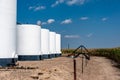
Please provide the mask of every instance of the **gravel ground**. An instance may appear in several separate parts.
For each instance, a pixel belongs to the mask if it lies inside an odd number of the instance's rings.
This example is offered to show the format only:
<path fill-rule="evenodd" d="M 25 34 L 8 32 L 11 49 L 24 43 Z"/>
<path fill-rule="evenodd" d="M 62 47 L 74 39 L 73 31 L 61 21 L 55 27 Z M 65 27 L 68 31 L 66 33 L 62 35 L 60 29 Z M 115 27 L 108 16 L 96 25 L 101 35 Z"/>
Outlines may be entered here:
<path fill-rule="evenodd" d="M 17 68 L 19 69 L 14 68 L 10 69 L 6 68 L 7 69 L 0 69 L 0 80 L 74 80 L 73 75 L 73 60 L 70 58 L 62 57 L 57 58 L 51 59 L 39 61 L 19 61 L 19 66 Z M 84 71 L 82 75 L 81 64 L 82 59 L 80 57 L 76 59 L 77 63 L 77 80 L 120 80 L 120 68 L 119 70 L 116 66 L 115 68 L 116 63 L 110 60 L 103 57 L 91 57 L 91 59 L 86 66 L 85 61 L 84 59 Z"/>

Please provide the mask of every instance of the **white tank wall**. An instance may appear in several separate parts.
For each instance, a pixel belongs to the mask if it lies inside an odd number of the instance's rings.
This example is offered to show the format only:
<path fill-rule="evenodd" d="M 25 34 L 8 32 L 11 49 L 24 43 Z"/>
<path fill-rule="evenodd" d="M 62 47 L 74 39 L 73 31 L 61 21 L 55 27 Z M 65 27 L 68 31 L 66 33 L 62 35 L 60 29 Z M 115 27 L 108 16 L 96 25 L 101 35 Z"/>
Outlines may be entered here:
<path fill-rule="evenodd" d="M 41 48 L 42 54 L 49 54 L 49 30 L 47 29 L 41 29 Z"/>
<path fill-rule="evenodd" d="M 56 53 L 59 54 L 61 53 L 61 35 L 60 34 L 56 34 Z"/>
<path fill-rule="evenodd" d="M 16 46 L 15 47 L 16 43 L 16 8 L 17 0 L 0 0 L 0 58 L 13 58 L 15 56 L 15 52 Z"/>
<path fill-rule="evenodd" d="M 49 34 L 50 36 L 50 40 L 49 38 L 50 42 L 50 54 L 55 54 L 56 52 L 56 39 L 55 41 L 56 37 L 56 33 L 54 32 L 50 32 Z"/>
<path fill-rule="evenodd" d="M 40 55 L 41 51 L 41 44 L 40 46 L 41 42 L 40 44 L 41 40 L 40 42 L 41 38 L 41 33 L 40 35 L 41 31 L 41 27 L 36 25 L 30 25 L 25 24 L 21 25 L 18 25 L 17 28 L 17 51 L 18 55 Z"/>

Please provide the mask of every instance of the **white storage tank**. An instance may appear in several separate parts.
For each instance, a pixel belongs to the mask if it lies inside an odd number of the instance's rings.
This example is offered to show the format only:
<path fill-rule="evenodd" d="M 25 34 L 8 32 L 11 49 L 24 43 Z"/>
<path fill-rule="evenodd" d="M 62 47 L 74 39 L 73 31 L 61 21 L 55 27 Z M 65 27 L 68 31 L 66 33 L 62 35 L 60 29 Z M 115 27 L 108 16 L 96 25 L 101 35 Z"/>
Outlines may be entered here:
<path fill-rule="evenodd" d="M 42 55 L 42 59 L 46 59 L 50 58 L 49 51 L 49 30 L 47 29 L 41 29 L 41 49 Z"/>
<path fill-rule="evenodd" d="M 41 33 L 40 35 L 41 31 L 41 27 L 37 25 L 25 24 L 21 24 L 23 25 L 17 25 L 17 48 L 18 60 L 23 60 L 21 61 L 28 60 L 40 60 L 41 48 L 41 40 L 40 42 L 41 38 Z"/>
<path fill-rule="evenodd" d="M 55 57 L 56 51 L 56 33 L 55 32 L 51 32 L 49 33 L 50 37 L 50 44 L 49 42 L 50 46 L 50 54 L 52 57 L 53 59 Z"/>
<path fill-rule="evenodd" d="M 61 54 L 61 35 L 60 34 L 56 34 L 56 57 L 60 56 Z"/>
<path fill-rule="evenodd" d="M 0 0 L 0 66 L 6 66 L 10 64 L 13 64 L 14 62 L 14 58 L 16 54 L 15 55 L 16 45 L 15 47 L 16 43 L 16 10 L 17 0 Z"/>

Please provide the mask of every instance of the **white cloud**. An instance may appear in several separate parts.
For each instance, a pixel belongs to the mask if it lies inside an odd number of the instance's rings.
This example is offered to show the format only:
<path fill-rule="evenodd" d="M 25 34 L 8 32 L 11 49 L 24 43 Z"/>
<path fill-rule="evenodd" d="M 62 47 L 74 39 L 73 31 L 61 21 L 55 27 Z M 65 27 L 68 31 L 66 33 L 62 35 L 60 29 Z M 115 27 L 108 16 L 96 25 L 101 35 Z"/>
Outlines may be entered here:
<path fill-rule="evenodd" d="M 48 19 L 47 23 L 50 24 L 56 21 L 53 19 Z"/>
<path fill-rule="evenodd" d="M 72 23 L 72 20 L 70 19 L 65 19 L 65 20 L 60 23 L 63 24 L 68 24 Z"/>
<path fill-rule="evenodd" d="M 76 4 L 83 5 L 85 2 L 85 0 L 68 0 L 67 3 L 68 5 L 72 5 Z"/>
<path fill-rule="evenodd" d="M 41 26 L 42 25 L 46 25 L 47 23 L 48 22 L 43 22 L 39 20 L 36 22 L 38 23 L 36 24 Z"/>
<path fill-rule="evenodd" d="M 109 19 L 105 17 L 100 20 L 105 21 Z"/>
<path fill-rule="evenodd" d="M 51 7 L 54 7 L 62 3 L 64 3 L 64 0 L 57 0 L 56 2 L 51 5 Z"/>
<path fill-rule="evenodd" d="M 30 5 L 29 10 L 37 11 L 42 10 L 47 8 L 44 6 L 31 6 Z"/>
<path fill-rule="evenodd" d="M 55 3 L 50 6 L 53 7 L 54 7 L 58 5 L 59 3 L 57 0 Z"/>
<path fill-rule="evenodd" d="M 37 26 L 38 24 L 40 26 L 42 23 L 39 19 L 37 22 Z"/>
<path fill-rule="evenodd" d="M 37 11 L 42 10 L 47 8 L 44 6 L 38 6 L 34 8 L 34 11 Z"/>
<path fill-rule="evenodd" d="M 81 17 L 80 20 L 88 20 L 90 18 L 86 17 Z"/>
<path fill-rule="evenodd" d="M 86 36 L 89 38 L 93 36 L 93 33 L 90 33 Z"/>
<path fill-rule="evenodd" d="M 48 23 L 46 22 L 42 22 L 42 25 L 46 25 Z"/>
<path fill-rule="evenodd" d="M 43 25 L 50 24 L 56 21 L 53 19 L 49 19 L 45 22 L 43 22 L 39 20 L 37 21 L 37 25 Z"/>
<path fill-rule="evenodd" d="M 65 35 L 64 38 L 80 38 L 80 36 L 78 35 Z"/>
<path fill-rule="evenodd" d="M 30 10 L 34 9 L 34 6 L 30 6 L 29 9 Z"/>
<path fill-rule="evenodd" d="M 74 5 L 82 5 L 89 0 L 56 0 L 55 3 L 52 4 L 51 7 L 54 7 L 60 4 L 64 4 L 62 3 L 69 5 L 69 6 Z"/>

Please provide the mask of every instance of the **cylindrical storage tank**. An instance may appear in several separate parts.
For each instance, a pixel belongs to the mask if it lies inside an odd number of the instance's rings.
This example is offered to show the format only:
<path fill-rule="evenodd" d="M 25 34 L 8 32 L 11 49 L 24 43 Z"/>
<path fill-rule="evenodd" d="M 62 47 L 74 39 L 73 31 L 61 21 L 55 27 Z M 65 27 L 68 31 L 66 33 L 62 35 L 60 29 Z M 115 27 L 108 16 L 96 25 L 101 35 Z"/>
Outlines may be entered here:
<path fill-rule="evenodd" d="M 56 57 L 60 56 L 61 54 L 61 35 L 60 34 L 56 34 Z"/>
<path fill-rule="evenodd" d="M 17 0 L 0 0 L 0 66 L 6 66 L 12 64 L 14 64 L 14 60 L 16 47 L 16 10 Z"/>
<path fill-rule="evenodd" d="M 42 59 L 46 59 L 50 58 L 49 53 L 49 30 L 47 29 L 41 29 L 41 48 L 42 56 L 41 54 Z"/>
<path fill-rule="evenodd" d="M 23 24 L 21 25 L 17 25 L 17 48 L 18 60 L 24 61 L 25 60 L 40 60 L 41 48 L 41 44 L 40 46 L 41 42 L 40 39 L 41 41 L 41 33 L 40 35 L 41 31 L 41 27 L 36 25 L 27 24 Z"/>
<path fill-rule="evenodd" d="M 56 33 L 54 32 L 50 32 L 49 34 L 50 36 L 50 40 L 49 38 L 50 42 L 49 45 L 50 43 L 50 54 L 52 58 L 54 58 L 56 53 Z"/>

